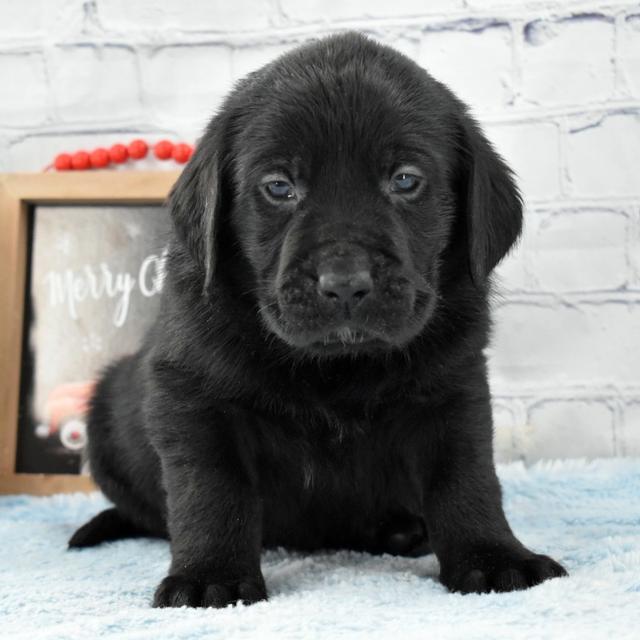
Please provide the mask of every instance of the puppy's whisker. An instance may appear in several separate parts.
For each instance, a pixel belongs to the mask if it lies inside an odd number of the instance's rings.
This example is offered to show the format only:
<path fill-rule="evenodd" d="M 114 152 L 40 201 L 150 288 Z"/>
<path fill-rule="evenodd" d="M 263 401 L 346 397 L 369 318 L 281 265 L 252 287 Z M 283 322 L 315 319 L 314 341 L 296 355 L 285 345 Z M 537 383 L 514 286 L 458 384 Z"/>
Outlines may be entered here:
<path fill-rule="evenodd" d="M 273 308 L 277 308 L 278 304 L 276 300 L 272 302 L 267 303 L 260 305 L 258 305 L 258 311 L 263 313 L 264 312 L 268 310 Z"/>

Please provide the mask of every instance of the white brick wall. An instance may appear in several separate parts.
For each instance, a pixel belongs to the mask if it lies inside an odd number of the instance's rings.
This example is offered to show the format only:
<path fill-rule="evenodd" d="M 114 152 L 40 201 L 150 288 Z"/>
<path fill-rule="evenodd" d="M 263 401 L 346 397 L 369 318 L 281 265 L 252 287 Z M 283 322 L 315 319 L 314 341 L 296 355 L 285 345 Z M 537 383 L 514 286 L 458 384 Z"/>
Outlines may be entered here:
<path fill-rule="evenodd" d="M 557 201 L 561 191 L 560 148 L 560 129 L 556 122 L 548 120 L 531 121 L 502 124 L 486 124 L 486 132 L 498 151 L 507 159 L 518 176 L 520 186 L 527 202 L 540 201 Z"/>
<path fill-rule="evenodd" d="M 47 60 L 50 85 L 53 97 L 55 118 L 64 123 L 93 122 L 97 120 L 127 121 L 129 119 L 143 117 L 138 78 L 137 59 L 134 50 L 128 46 L 96 45 L 92 43 L 84 45 L 67 45 L 55 46 L 49 51 Z"/>
<path fill-rule="evenodd" d="M 640 178 L 638 167 L 640 154 L 640 110 L 631 107 L 628 110 L 595 116 L 589 122 L 569 129 L 566 144 L 566 167 L 565 176 L 569 193 L 575 197 L 601 198 L 638 197 Z"/>
<path fill-rule="evenodd" d="M 98 15 L 105 30 L 127 32 L 142 30 L 150 30 L 164 32 L 176 31 L 217 32 L 260 30 L 268 28 L 271 24 L 270 17 L 274 12 L 274 3 L 269 0 L 243 0 L 237 1 L 199 0 L 97 0 Z"/>
<path fill-rule="evenodd" d="M 619 58 L 621 77 L 621 83 L 624 83 L 622 90 L 626 93 L 637 98 L 640 97 L 640 75 L 637 70 L 640 66 L 640 7 L 638 7 L 638 14 L 625 17 L 620 23 Z"/>
<path fill-rule="evenodd" d="M 515 446 L 519 448 L 526 461 L 556 457 L 559 450 L 568 457 L 596 457 L 616 455 L 614 411 L 604 400 L 563 400 L 547 399 L 532 405 L 529 410 L 527 427 L 519 432 L 519 440 Z"/>
<path fill-rule="evenodd" d="M 224 45 L 164 46 L 149 53 L 142 59 L 141 70 L 144 102 L 147 106 L 149 115 L 156 118 L 183 126 L 187 125 L 201 130 L 212 115 L 216 105 L 228 90 L 231 84 L 231 49 Z"/>
<path fill-rule="evenodd" d="M 422 38 L 418 61 L 427 69 L 437 70 L 438 78 L 444 82 L 469 104 L 488 110 L 499 110 L 513 102 L 514 94 L 513 38 L 511 30 L 506 24 L 473 30 L 464 30 L 453 28 L 426 32 Z"/>
<path fill-rule="evenodd" d="M 521 61 L 522 98 L 535 105 L 580 105 L 595 101 L 606 101 L 613 95 L 615 78 L 613 57 L 614 39 L 614 25 L 612 17 L 597 16 L 563 18 L 558 20 L 539 20 L 525 25 Z"/>
<path fill-rule="evenodd" d="M 468 101 L 496 146 L 518 173 L 527 206 L 525 235 L 519 247 L 498 269 L 502 294 L 497 298 L 493 344 L 490 355 L 498 459 L 610 455 L 640 455 L 640 3 L 636 0 L 335 0 L 234 0 L 1 0 L 0 5 L 0 170 L 40 170 L 59 151 L 98 146 L 141 135 L 151 140 L 166 136 L 193 140 L 234 80 L 306 39 L 341 29 L 359 29 L 413 57 Z"/>
<path fill-rule="evenodd" d="M 44 56 L 39 51 L 21 52 L 7 51 L 0 58 L 0 124 L 2 128 L 35 126 L 42 125 L 46 120 L 51 100 L 46 75 Z"/>
<path fill-rule="evenodd" d="M 626 246 L 629 229 L 628 216 L 622 211 L 585 208 L 571 211 L 562 210 L 529 217 L 528 242 L 528 270 L 532 278 L 528 291 L 546 291 L 556 293 L 607 291 L 621 289 L 627 286 L 630 277 Z"/>

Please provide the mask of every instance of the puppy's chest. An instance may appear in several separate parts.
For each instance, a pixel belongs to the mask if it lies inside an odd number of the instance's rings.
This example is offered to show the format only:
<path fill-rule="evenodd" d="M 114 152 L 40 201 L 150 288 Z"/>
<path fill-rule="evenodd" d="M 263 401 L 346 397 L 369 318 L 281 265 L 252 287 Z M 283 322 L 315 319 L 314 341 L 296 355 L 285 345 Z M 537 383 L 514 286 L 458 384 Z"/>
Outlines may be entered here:
<path fill-rule="evenodd" d="M 284 495 L 304 504 L 317 501 L 339 504 L 355 502 L 373 508 L 376 503 L 384 501 L 389 494 L 405 491 L 420 481 L 420 460 L 423 447 L 418 438 L 411 436 L 396 425 L 376 421 L 367 416 L 351 412 L 340 415 L 336 413 L 310 417 L 305 420 L 284 420 L 271 426 L 271 437 L 268 444 L 262 448 L 260 471 L 262 480 L 274 495 Z"/>
<path fill-rule="evenodd" d="M 365 419 L 353 419 L 337 425 L 298 425 L 286 424 L 274 425 L 269 444 L 262 453 L 259 469 L 263 508 L 263 523 L 264 541 L 267 546 L 289 546 L 307 549 L 338 547 L 374 549 L 380 527 L 395 513 L 421 514 L 424 472 L 419 445 Z"/>

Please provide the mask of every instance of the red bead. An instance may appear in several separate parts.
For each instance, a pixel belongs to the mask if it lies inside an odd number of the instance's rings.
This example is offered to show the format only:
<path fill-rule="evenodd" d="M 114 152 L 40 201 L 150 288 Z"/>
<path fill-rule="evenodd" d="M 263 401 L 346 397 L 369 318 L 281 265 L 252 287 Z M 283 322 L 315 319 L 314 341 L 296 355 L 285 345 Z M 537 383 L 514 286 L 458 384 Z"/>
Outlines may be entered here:
<path fill-rule="evenodd" d="M 128 151 L 131 158 L 136 159 L 142 159 L 147 155 L 148 151 L 148 146 L 145 141 L 140 139 L 136 139 L 131 142 L 128 146 Z"/>
<path fill-rule="evenodd" d="M 90 163 L 93 168 L 102 168 L 106 167 L 110 163 L 110 159 L 109 152 L 104 148 L 98 148 L 91 152 L 90 157 Z"/>
<path fill-rule="evenodd" d="M 85 170 L 90 168 L 90 157 L 88 153 L 84 151 L 79 151 L 74 153 L 71 159 L 73 169 L 78 170 Z"/>
<path fill-rule="evenodd" d="M 172 157 L 177 163 L 183 164 L 187 162 L 191 156 L 193 151 L 192 146 L 184 143 L 179 143 L 174 146 L 172 153 Z"/>
<path fill-rule="evenodd" d="M 160 160 L 166 160 L 172 157 L 172 154 L 174 146 L 170 141 L 166 140 L 160 140 L 154 147 L 154 153 L 156 157 Z"/>
<path fill-rule="evenodd" d="M 110 148 L 109 153 L 110 158 L 112 162 L 119 164 L 126 162 L 128 158 L 128 150 L 124 145 L 120 144 L 115 144 Z"/>
<path fill-rule="evenodd" d="M 72 170 L 72 159 L 70 154 L 62 153 L 57 155 L 54 161 L 55 170 L 62 171 Z"/>

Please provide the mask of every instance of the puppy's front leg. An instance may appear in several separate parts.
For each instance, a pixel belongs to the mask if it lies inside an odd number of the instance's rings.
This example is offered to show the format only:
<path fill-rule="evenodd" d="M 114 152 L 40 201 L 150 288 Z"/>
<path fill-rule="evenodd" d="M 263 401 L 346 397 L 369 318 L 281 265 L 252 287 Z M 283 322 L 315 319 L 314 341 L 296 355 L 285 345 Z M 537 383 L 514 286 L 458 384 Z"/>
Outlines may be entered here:
<path fill-rule="evenodd" d="M 165 393 L 154 398 L 150 415 L 150 435 L 161 460 L 163 480 L 167 494 L 167 515 L 172 557 L 169 574 L 160 584 L 155 593 L 154 607 L 187 606 L 222 607 L 240 600 L 247 604 L 266 599 L 266 589 L 260 566 L 261 536 L 261 508 L 256 489 L 255 474 L 246 451 L 239 446 L 242 431 L 241 418 L 229 407 L 214 410 L 190 409 L 188 397 L 176 398 L 171 402 Z"/>
<path fill-rule="evenodd" d="M 564 568 L 550 557 L 529 551 L 514 535 L 503 513 L 501 491 L 493 463 L 491 411 L 487 393 L 485 398 L 461 396 L 451 400 L 437 425 L 432 442 L 432 471 L 425 494 L 425 509 L 430 543 L 441 564 L 440 581 L 452 591 L 463 592 L 508 591 L 527 588 L 550 578 L 566 575 Z"/>

